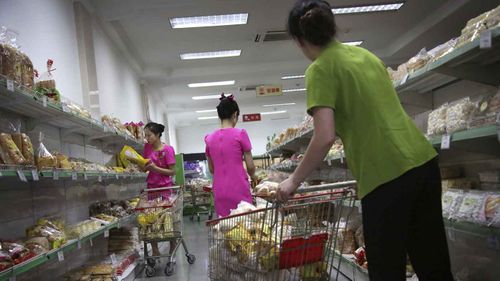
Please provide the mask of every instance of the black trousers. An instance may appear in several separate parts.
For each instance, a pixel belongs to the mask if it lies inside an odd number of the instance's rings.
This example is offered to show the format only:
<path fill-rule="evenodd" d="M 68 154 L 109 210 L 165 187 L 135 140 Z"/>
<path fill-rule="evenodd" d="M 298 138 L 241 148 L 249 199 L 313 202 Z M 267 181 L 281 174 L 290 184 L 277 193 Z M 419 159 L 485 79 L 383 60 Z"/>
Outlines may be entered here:
<path fill-rule="evenodd" d="M 422 166 L 412 169 L 398 178 L 378 187 L 362 199 L 362 214 L 370 281 L 401 281 L 405 280 L 406 259 L 408 254 L 417 275 L 420 281 L 454 281 L 451 272 L 449 255 L 445 231 L 442 217 L 441 194 L 441 178 L 437 159 L 433 159 Z"/>

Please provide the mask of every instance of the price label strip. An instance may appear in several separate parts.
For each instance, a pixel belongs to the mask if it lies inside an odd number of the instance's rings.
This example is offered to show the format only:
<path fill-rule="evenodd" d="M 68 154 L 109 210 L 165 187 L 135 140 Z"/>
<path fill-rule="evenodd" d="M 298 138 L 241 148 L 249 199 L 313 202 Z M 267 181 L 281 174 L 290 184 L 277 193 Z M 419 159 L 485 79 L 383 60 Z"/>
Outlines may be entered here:
<path fill-rule="evenodd" d="M 491 30 L 486 30 L 480 33 L 480 49 L 487 49 L 492 47 L 492 39 Z"/>
<path fill-rule="evenodd" d="M 77 172 L 73 171 L 72 174 L 72 180 L 75 181 L 78 179 Z"/>
<path fill-rule="evenodd" d="M 102 182 L 102 175 L 99 175 L 98 178 L 98 182 Z"/>
<path fill-rule="evenodd" d="M 25 172 L 21 170 L 17 170 L 17 172 L 19 179 L 23 182 L 27 182 L 27 179 L 24 173 Z"/>
<path fill-rule="evenodd" d="M 88 177 L 87 173 L 84 173 L 84 180 L 87 181 L 88 179 Z"/>
<path fill-rule="evenodd" d="M 109 236 L 109 230 L 106 230 L 104 233 L 104 238 L 108 238 Z"/>
<path fill-rule="evenodd" d="M 78 240 L 77 244 L 77 248 L 79 251 L 82 247 L 81 241 L 79 240 Z"/>
<path fill-rule="evenodd" d="M 12 80 L 8 80 L 6 81 L 7 85 L 7 90 L 11 92 L 14 92 L 15 88 L 14 85 L 14 81 Z"/>
<path fill-rule="evenodd" d="M 48 101 L 46 96 L 45 95 L 42 99 L 42 101 L 43 107 L 47 107 L 47 105 Z"/>
<path fill-rule="evenodd" d="M 53 180 L 59 180 L 59 171 L 55 170 L 53 172 Z"/>
<path fill-rule="evenodd" d="M 110 257 L 113 267 L 116 267 L 118 264 L 118 262 L 115 254 L 114 253 L 110 255 Z"/>
<path fill-rule="evenodd" d="M 450 148 L 451 136 L 452 135 L 447 134 L 442 136 L 441 144 L 441 148 L 442 150 L 446 150 Z"/>
<path fill-rule="evenodd" d="M 60 262 L 64 261 L 64 255 L 63 251 L 60 251 L 57 253 L 58 257 L 58 261 Z"/>
<path fill-rule="evenodd" d="M 31 170 L 33 181 L 39 181 L 39 175 L 37 170 L 35 169 L 33 169 Z"/>

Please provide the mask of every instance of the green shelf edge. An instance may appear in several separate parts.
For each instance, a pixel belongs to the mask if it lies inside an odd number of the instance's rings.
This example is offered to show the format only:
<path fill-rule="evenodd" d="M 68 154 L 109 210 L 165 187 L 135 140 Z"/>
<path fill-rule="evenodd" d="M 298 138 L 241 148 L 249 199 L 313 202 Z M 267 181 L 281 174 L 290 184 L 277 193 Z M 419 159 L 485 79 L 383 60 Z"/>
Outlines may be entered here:
<path fill-rule="evenodd" d="M 105 179 L 116 179 L 116 175 L 118 175 L 119 179 L 142 178 L 146 179 L 147 175 L 145 174 L 134 174 L 112 173 L 98 173 L 92 172 L 86 173 L 79 171 L 81 172 L 77 172 L 78 180 L 83 180 L 85 173 L 88 178 L 97 178 L 101 176 Z M 17 170 L 0 170 L 1 174 L 0 179 L 4 177 L 18 177 Z M 53 178 L 53 171 L 42 171 L 38 173 L 40 178 L 49 179 Z M 72 172 L 64 171 L 59 172 L 59 178 L 64 179 L 68 178 L 72 178 Z M 32 174 L 31 170 L 22 170 L 27 179 L 32 179 Z"/>
<path fill-rule="evenodd" d="M 477 234 L 483 235 L 485 236 L 492 235 L 496 236 L 500 238 L 500 228 L 494 227 L 489 227 L 482 225 L 477 224 L 468 222 L 459 222 L 446 219 L 444 219 L 444 221 L 445 227 L 461 231 Z"/>
<path fill-rule="evenodd" d="M 490 126 L 486 126 L 463 131 L 456 132 L 451 134 L 451 142 L 480 138 L 485 137 L 497 136 L 497 129 L 496 125 L 492 125 Z M 441 144 L 442 136 L 439 136 L 435 137 L 431 137 L 430 140 L 431 144 L 436 145 L 437 145 Z"/>
<path fill-rule="evenodd" d="M 433 71 L 456 58 L 465 54 L 477 48 L 479 48 L 480 44 L 480 38 L 477 39 L 464 45 L 441 58 L 429 64 L 409 75 L 407 81 L 402 84 L 395 85 L 396 92 L 405 91 L 406 86 L 410 85 L 414 82 L 418 82 L 418 81 L 431 75 Z M 500 36 L 500 27 L 496 27 L 498 28 L 491 29 L 491 34 L 492 40 Z"/>
<path fill-rule="evenodd" d="M 15 266 L 7 270 L 0 273 L 0 281 L 7 281 L 11 277 L 19 275 L 29 271 L 45 263 L 50 260 L 58 260 L 58 252 L 69 252 L 77 249 L 78 245 L 78 240 L 81 243 L 85 243 L 91 240 L 96 238 L 101 235 L 104 236 L 105 232 L 122 225 L 124 225 L 132 221 L 137 215 L 131 215 L 121 219 L 117 222 L 111 223 L 90 234 L 79 239 L 71 240 L 59 249 L 54 249 L 44 254 L 38 256 L 24 263 Z"/>

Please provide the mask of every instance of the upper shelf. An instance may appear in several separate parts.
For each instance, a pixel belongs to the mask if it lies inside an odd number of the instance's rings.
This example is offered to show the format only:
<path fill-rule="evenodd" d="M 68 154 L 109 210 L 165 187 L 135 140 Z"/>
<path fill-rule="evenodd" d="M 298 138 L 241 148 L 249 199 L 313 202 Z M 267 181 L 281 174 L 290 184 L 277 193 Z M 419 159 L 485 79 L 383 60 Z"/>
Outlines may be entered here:
<path fill-rule="evenodd" d="M 296 152 L 300 149 L 308 145 L 310 140 L 311 139 L 313 134 L 313 130 L 311 129 L 304 133 L 294 138 L 289 140 L 283 144 L 276 147 L 272 149 L 267 152 L 269 155 L 275 156 L 279 156 L 285 152 Z"/>
<path fill-rule="evenodd" d="M 103 145 L 103 149 L 111 151 L 124 145 L 128 145 L 138 149 L 142 149 L 142 143 L 112 128 L 103 125 L 100 121 L 82 116 L 75 115 L 60 104 L 53 103 L 43 98 L 37 97 L 34 92 L 28 90 L 13 83 L 3 76 L 0 76 L 0 108 L 13 112 L 28 118 L 27 123 L 28 129 L 32 129 L 39 124 L 45 124 L 54 126 L 61 129 L 62 137 L 72 134 L 80 134 L 86 137 L 89 143 L 97 141 L 102 141 Z M 7 86 L 8 84 L 13 85 L 13 90 Z"/>
<path fill-rule="evenodd" d="M 500 27 L 491 30 L 492 42 L 492 48 L 480 49 L 480 40 L 479 38 L 460 47 L 439 59 L 431 63 L 409 75 L 405 83 L 401 83 L 395 87 L 398 93 L 413 92 L 426 92 L 443 86 L 453 81 L 461 79 L 468 80 L 490 85 L 496 86 L 500 85 Z"/>

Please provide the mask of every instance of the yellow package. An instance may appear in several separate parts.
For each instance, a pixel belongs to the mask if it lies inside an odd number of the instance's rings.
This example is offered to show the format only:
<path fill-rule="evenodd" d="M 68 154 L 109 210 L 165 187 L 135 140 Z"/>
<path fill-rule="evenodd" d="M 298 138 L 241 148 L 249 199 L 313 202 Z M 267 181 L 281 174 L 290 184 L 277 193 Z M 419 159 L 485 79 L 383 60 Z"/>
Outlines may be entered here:
<path fill-rule="evenodd" d="M 315 279 L 320 278 L 326 275 L 328 267 L 326 263 L 322 262 L 318 262 L 316 263 L 310 264 L 300 267 L 300 275 L 302 279 Z"/>
<path fill-rule="evenodd" d="M 237 252 L 247 248 L 247 244 L 250 242 L 251 236 L 250 232 L 243 227 L 239 225 L 238 225 L 225 234 L 225 238 L 229 241 L 225 242 L 227 243 L 227 247 L 233 252 Z"/>
<path fill-rule="evenodd" d="M 138 153 L 132 148 L 129 146 L 124 146 L 121 152 L 120 153 L 121 162 L 123 163 L 125 167 L 128 166 L 128 163 L 131 162 L 143 167 L 149 162 L 149 159 L 145 159 Z"/>

